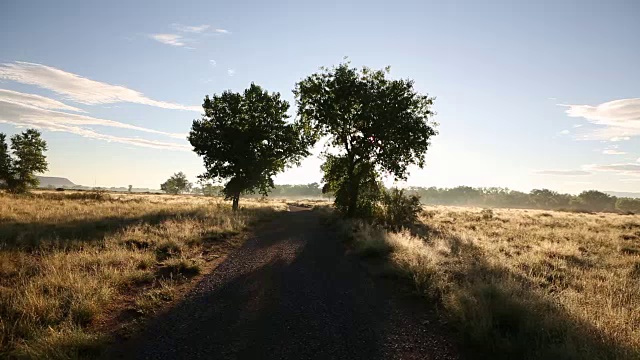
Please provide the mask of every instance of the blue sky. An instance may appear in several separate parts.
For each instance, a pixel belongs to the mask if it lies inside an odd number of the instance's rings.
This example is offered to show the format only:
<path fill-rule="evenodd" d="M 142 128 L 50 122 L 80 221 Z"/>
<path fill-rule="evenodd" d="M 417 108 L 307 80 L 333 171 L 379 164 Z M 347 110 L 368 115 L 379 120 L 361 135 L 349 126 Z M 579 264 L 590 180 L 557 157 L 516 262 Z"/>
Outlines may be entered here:
<path fill-rule="evenodd" d="M 507 187 L 524 191 L 543 187 L 574 193 L 587 189 L 630 191 L 640 190 L 640 3 L 636 1 L 538 1 L 534 2 L 424 1 L 269 1 L 198 1 L 194 2 L 138 1 L 2 1 L 0 11 L 0 132 L 13 134 L 26 127 L 39 127 L 48 143 L 49 175 L 67 177 L 76 183 L 91 186 L 127 186 L 155 188 L 174 172 L 183 171 L 193 180 L 204 168 L 184 138 L 205 95 L 229 90 L 241 91 L 253 81 L 293 102 L 291 90 L 296 82 L 321 67 L 337 64 L 347 55 L 355 66 L 379 68 L 391 65 L 391 76 L 414 79 L 418 90 L 437 97 L 435 107 L 440 134 L 435 138 L 424 169 L 412 169 L 407 185 L 450 187 L 459 185 Z M 277 183 L 306 183 L 320 181 L 319 160 L 313 155 L 300 166 L 277 176 Z"/>

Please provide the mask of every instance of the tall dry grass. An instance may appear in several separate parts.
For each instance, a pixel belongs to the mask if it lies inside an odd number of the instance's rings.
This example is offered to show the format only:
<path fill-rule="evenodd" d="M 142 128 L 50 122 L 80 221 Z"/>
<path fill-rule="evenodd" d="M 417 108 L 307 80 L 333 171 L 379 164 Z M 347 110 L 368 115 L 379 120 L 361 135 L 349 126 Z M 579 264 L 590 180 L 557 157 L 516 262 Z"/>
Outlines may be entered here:
<path fill-rule="evenodd" d="M 215 199 L 201 197 L 126 195 L 117 196 L 74 193 L 66 194 L 44 192 L 27 196 L 0 195 L 0 357 L 37 358 L 72 358 L 96 356 L 107 336 L 98 325 L 126 297 L 133 297 L 132 310 L 142 314 L 151 314 L 156 307 L 173 298 L 175 287 L 202 269 L 202 265 L 211 259 L 212 246 L 243 230 L 254 221 L 271 215 L 286 206 L 267 202 L 245 201 L 239 214 L 232 214 L 229 205 Z"/>
<path fill-rule="evenodd" d="M 425 209 L 421 217 L 421 226 L 395 233 L 362 224 L 356 226 L 354 240 L 363 253 L 388 256 L 397 269 L 411 278 L 422 292 L 439 303 L 445 316 L 459 329 L 467 344 L 485 356 L 508 359 L 640 359 L 640 216 L 627 216 L 611 214 L 577 214 L 530 210 L 489 210 L 443 207 Z"/>

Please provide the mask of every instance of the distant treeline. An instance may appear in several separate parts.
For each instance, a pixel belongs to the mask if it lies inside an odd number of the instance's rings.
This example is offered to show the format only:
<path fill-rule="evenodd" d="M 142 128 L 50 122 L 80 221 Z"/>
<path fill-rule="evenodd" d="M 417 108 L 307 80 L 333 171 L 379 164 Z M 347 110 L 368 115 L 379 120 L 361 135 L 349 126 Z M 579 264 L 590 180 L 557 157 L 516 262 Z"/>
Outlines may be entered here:
<path fill-rule="evenodd" d="M 317 183 L 311 183 L 309 184 L 285 185 L 276 185 L 269 193 L 269 197 L 298 198 L 318 198 L 322 197 L 326 198 L 330 198 L 333 196 L 329 194 L 323 194 L 320 185 Z M 222 186 L 218 186 L 208 184 L 201 187 L 194 187 L 191 192 L 195 194 L 202 194 L 206 196 L 220 196 L 222 188 Z M 258 194 L 247 194 L 246 197 L 262 197 Z"/>
<path fill-rule="evenodd" d="M 584 191 L 578 195 L 565 194 L 547 189 L 534 189 L 528 193 L 497 187 L 478 188 L 466 186 L 460 186 L 452 188 L 422 187 L 411 187 L 405 188 L 408 194 L 420 196 L 422 204 L 492 207 L 544 209 L 549 210 L 599 211 L 640 213 L 640 199 L 613 196 L 606 193 L 594 190 Z M 293 198 L 331 198 L 332 194 L 323 194 L 321 186 L 317 183 L 288 185 L 276 185 L 268 195 L 272 197 Z M 199 187 L 194 185 L 190 193 L 208 196 L 221 196 L 222 186 L 207 184 Z M 104 190 L 127 192 L 128 188 L 108 188 Z M 132 192 L 149 191 L 149 189 L 138 189 L 134 188 Z M 76 186 L 72 189 L 93 189 L 88 187 Z M 249 194 L 248 197 L 262 197 L 257 194 Z"/>
<path fill-rule="evenodd" d="M 528 193 L 498 187 L 480 188 L 465 186 L 453 187 L 455 188 L 417 187 L 410 187 L 406 189 L 408 193 L 420 196 L 421 202 L 425 204 L 494 207 L 523 208 L 532 208 L 554 210 L 614 211 L 640 213 L 640 199 L 617 197 L 595 190 L 584 191 L 578 195 L 565 194 L 547 189 L 535 189 Z"/>

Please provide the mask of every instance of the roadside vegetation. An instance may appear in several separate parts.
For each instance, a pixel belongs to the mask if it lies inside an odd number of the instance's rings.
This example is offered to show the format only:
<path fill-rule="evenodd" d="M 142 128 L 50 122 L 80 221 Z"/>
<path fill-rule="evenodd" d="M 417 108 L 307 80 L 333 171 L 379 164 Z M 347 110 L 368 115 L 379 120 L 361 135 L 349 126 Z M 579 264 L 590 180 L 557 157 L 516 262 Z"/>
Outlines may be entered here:
<path fill-rule="evenodd" d="M 40 192 L 24 195 L 0 194 L 0 357 L 37 358 L 61 358 L 94 357 L 113 333 L 121 333 L 178 296 L 180 287 L 187 285 L 189 279 L 210 268 L 227 252 L 241 242 L 240 235 L 254 222 L 265 219 L 286 208 L 284 203 L 247 201 L 235 214 L 221 199 L 185 196 L 121 194 L 117 196 L 98 192 Z"/>
<path fill-rule="evenodd" d="M 428 207 L 419 213 L 418 223 L 398 231 L 360 220 L 340 221 L 342 228 L 352 240 L 356 250 L 365 257 L 381 257 L 388 260 L 395 274 L 410 279 L 422 295 L 439 304 L 443 318 L 457 329 L 471 349 L 490 358 L 555 359 L 637 359 L 640 354 L 640 216 L 608 214 L 582 214 L 532 210 L 496 210 L 476 208 Z"/>

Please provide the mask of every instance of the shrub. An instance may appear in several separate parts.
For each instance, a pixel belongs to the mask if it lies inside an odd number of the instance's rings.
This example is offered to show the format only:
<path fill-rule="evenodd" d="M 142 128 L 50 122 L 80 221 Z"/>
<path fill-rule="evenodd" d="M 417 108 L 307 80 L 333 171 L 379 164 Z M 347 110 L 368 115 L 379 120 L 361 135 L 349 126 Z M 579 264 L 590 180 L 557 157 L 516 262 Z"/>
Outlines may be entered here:
<path fill-rule="evenodd" d="M 486 220 L 490 220 L 493 219 L 494 215 L 494 213 L 492 209 L 487 208 L 482 210 L 481 209 L 480 215 L 481 213 L 482 219 Z"/>
<path fill-rule="evenodd" d="M 418 215 L 422 209 L 419 196 L 415 195 L 406 195 L 403 189 L 394 188 L 394 189 L 384 192 L 381 201 L 381 209 L 380 222 L 389 229 L 398 230 L 403 227 L 408 227 L 413 225 L 418 219 Z"/>

